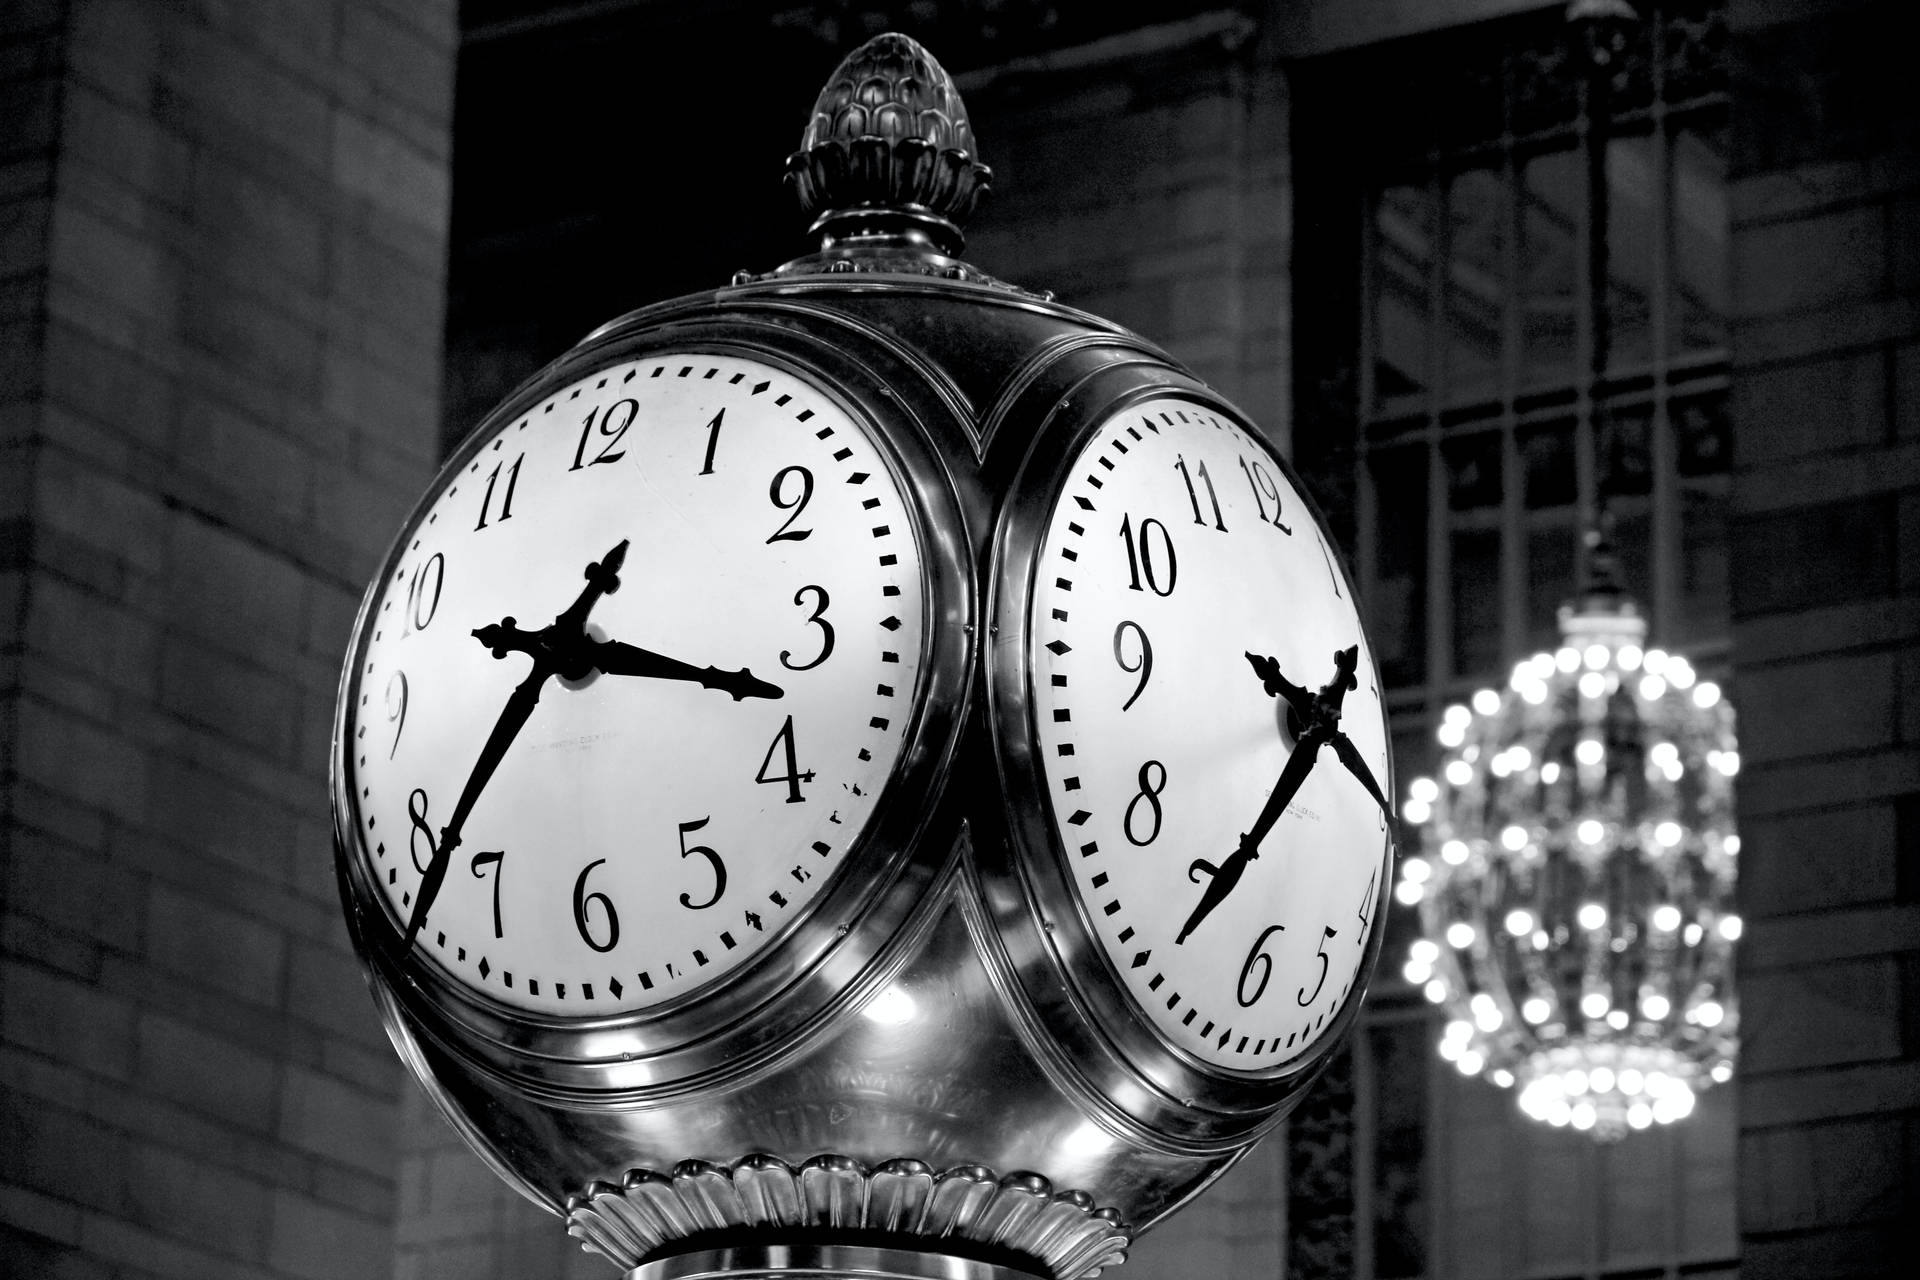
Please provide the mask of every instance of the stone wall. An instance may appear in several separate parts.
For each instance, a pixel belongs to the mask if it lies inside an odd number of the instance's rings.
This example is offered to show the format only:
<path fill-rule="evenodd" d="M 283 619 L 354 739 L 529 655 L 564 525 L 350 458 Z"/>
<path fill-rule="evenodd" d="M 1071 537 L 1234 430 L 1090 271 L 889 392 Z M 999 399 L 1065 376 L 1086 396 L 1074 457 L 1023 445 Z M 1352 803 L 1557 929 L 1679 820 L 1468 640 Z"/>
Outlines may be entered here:
<path fill-rule="evenodd" d="M 365 1277 L 389 1270 L 396 1200 L 394 1138 L 402 1079 L 348 947 L 333 881 L 326 782 L 332 700 L 354 607 L 387 537 L 432 471 L 439 388 L 455 13 L 454 0 L 233 0 L 25 0 L 0 13 L 0 446 L 6 450 L 0 493 L 0 839 L 0 1257 L 9 1276 Z"/>
<path fill-rule="evenodd" d="M 1895 1275 L 1920 1201 L 1920 709 L 1920 120 L 1905 54 L 1886 37 L 1903 5 L 1832 0 L 1733 0 L 1735 161 L 1733 178 L 1734 636 L 1744 764 L 1739 795 L 1744 843 L 1740 898 L 1749 929 L 1739 955 L 1743 1043 L 1740 1081 L 1742 1273 L 1751 1280 Z"/>

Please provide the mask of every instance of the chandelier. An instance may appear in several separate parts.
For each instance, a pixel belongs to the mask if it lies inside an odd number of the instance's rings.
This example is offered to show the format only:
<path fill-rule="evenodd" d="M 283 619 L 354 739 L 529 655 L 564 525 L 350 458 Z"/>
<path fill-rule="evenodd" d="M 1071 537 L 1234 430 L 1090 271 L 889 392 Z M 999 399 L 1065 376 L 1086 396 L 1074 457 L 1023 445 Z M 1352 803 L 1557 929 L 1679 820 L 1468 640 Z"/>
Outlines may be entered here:
<path fill-rule="evenodd" d="M 1486 688 L 1445 711 L 1437 736 L 1443 750 L 1439 778 L 1414 778 L 1400 810 L 1433 855 L 1404 858 L 1395 897 L 1418 906 L 1423 934 L 1410 947 L 1403 974 L 1450 1014 L 1438 1051 L 1462 1072 L 1518 1091 L 1519 1108 L 1528 1116 L 1609 1140 L 1689 1115 L 1699 1090 L 1731 1078 L 1737 1039 L 1731 956 L 1742 927 L 1732 901 L 1740 842 L 1733 823 L 1732 780 L 1739 768 L 1733 713 L 1717 684 L 1700 679 L 1685 658 L 1645 647 L 1646 622 L 1612 581 L 1611 559 L 1602 543 L 1593 558 L 1598 584 L 1560 612 L 1562 645 L 1515 664 L 1505 693 Z"/>

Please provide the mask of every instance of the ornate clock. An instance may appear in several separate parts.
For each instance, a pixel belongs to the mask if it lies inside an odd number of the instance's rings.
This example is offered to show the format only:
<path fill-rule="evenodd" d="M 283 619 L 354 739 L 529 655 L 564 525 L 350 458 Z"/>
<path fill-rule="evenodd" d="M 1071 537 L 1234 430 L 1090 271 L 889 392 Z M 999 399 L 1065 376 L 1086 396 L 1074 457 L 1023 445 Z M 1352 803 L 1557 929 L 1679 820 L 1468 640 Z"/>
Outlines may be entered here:
<path fill-rule="evenodd" d="M 988 184 L 952 81 L 912 40 L 879 36 L 833 73 L 787 171 L 821 247 L 760 277 L 635 311 L 599 329 L 491 412 L 446 462 L 363 597 L 335 711 L 335 859 L 349 924 L 395 1047 L 443 1112 L 494 1171 L 640 1280 L 802 1272 L 949 1280 L 1080 1280 L 1122 1259 L 1129 1240 L 1205 1187 L 1287 1112 L 1354 1016 L 1377 946 L 1389 847 L 1380 797 L 1392 781 L 1372 661 L 1338 557 L 1284 462 L 1222 398 L 1137 334 L 985 275 L 959 258 L 961 224 Z"/>
<path fill-rule="evenodd" d="M 790 369 L 740 355 L 671 349 L 604 363 L 529 400 L 472 439 L 403 531 L 363 620 L 359 657 L 348 676 L 342 730 L 357 855 L 404 938 L 475 995 L 532 1013 L 600 1015 L 657 1008 L 727 977 L 800 920 L 864 833 L 903 751 L 920 675 L 926 603 L 916 511 L 879 444 L 836 397 Z"/>

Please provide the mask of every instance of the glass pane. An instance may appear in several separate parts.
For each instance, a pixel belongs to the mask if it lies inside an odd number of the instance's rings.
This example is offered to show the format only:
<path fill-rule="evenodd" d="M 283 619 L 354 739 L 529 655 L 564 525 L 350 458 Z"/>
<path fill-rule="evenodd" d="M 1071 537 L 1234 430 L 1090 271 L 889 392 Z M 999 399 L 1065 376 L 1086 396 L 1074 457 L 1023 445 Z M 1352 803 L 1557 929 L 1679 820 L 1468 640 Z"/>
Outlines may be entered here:
<path fill-rule="evenodd" d="M 1525 472 L 1524 499 L 1527 508 L 1533 510 L 1572 505 L 1576 501 L 1578 481 L 1574 439 L 1574 423 L 1570 418 L 1525 426 L 1519 429 L 1518 444 Z"/>
<path fill-rule="evenodd" d="M 1631 505 L 1620 503 L 1610 508 L 1613 517 L 1612 538 L 1620 578 L 1627 591 L 1644 606 L 1651 598 L 1650 557 L 1650 522 L 1644 502 Z"/>
<path fill-rule="evenodd" d="M 1559 606 L 1572 598 L 1576 585 L 1574 578 L 1575 552 L 1579 537 L 1570 518 L 1564 526 L 1536 529 L 1529 535 L 1527 563 L 1528 593 L 1527 619 L 1529 650 L 1551 650 L 1558 646 L 1557 613 Z"/>
<path fill-rule="evenodd" d="M 1683 487 L 1680 538 L 1682 549 L 1680 617 L 1672 628 L 1676 645 L 1726 640 L 1730 630 L 1726 499 L 1724 493 L 1702 490 L 1691 486 Z"/>
<path fill-rule="evenodd" d="M 1521 225 L 1521 324 L 1523 379 L 1529 386 L 1569 381 L 1574 373 L 1576 350 L 1575 283 L 1580 247 L 1584 176 L 1577 152 L 1559 151 L 1533 158 L 1523 169 Z"/>
<path fill-rule="evenodd" d="M 1720 349 L 1726 343 L 1725 320 L 1728 309 L 1728 206 L 1726 157 L 1719 138 L 1689 128 L 1677 131 L 1673 139 L 1672 284 L 1672 354 Z"/>
<path fill-rule="evenodd" d="M 1525 1275 L 1583 1274 L 1590 1249 L 1589 1234 L 1594 1214 L 1588 1170 L 1594 1157 L 1592 1138 L 1578 1132 L 1525 1124 L 1522 1129 L 1525 1152 Z"/>
<path fill-rule="evenodd" d="M 1495 430 L 1447 438 L 1442 447 L 1447 470 L 1449 506 L 1456 511 L 1499 506 L 1501 501 L 1501 437 Z"/>
<path fill-rule="evenodd" d="M 1735 1204 L 1737 1176 L 1734 1163 L 1736 1140 L 1734 1089 L 1723 1086 L 1702 1092 L 1694 1114 L 1675 1127 L 1679 1150 L 1681 1233 L 1680 1256 L 1687 1261 L 1734 1258 L 1738 1251 Z M 1707 1273 L 1695 1273 L 1696 1280 L 1706 1280 Z"/>
<path fill-rule="evenodd" d="M 1425 446 L 1411 446 L 1382 451 L 1371 456 L 1371 468 L 1376 495 L 1378 559 L 1372 597 L 1367 603 L 1371 617 L 1370 630 L 1385 680 L 1392 686 L 1418 685 L 1426 681 L 1427 469 Z"/>
<path fill-rule="evenodd" d="M 1724 394 L 1675 400 L 1669 407 L 1678 446 L 1678 467 L 1681 475 L 1693 477 L 1724 473 L 1730 466 L 1730 439 Z"/>
<path fill-rule="evenodd" d="M 1502 663 L 1500 584 L 1500 537 L 1497 530 L 1458 531 L 1452 538 L 1453 634 L 1453 670 L 1457 675 L 1479 674 L 1496 670 Z"/>
<path fill-rule="evenodd" d="M 1452 403 L 1472 403 L 1498 396 L 1507 293 L 1505 259 L 1509 210 L 1503 175 L 1491 169 L 1468 170 L 1455 179 L 1449 190 L 1449 247 L 1447 349 L 1447 400 Z"/>
<path fill-rule="evenodd" d="M 1609 457 L 1600 457 L 1600 483 L 1609 495 L 1641 495 L 1651 491 L 1651 441 L 1652 403 L 1642 402 L 1603 407 L 1604 417 L 1596 422 L 1598 438 L 1610 440 Z"/>
<path fill-rule="evenodd" d="M 1600 1251 L 1602 1265 L 1610 1269 L 1652 1266 L 1656 1276 L 1670 1249 L 1673 1190 L 1673 1135 L 1670 1129 L 1633 1136 L 1631 1140 L 1599 1150 L 1604 1205 L 1601 1217 L 1604 1232 Z"/>
<path fill-rule="evenodd" d="M 1428 1026 L 1423 1020 L 1382 1024 L 1369 1029 L 1377 1082 L 1374 1211 L 1375 1280 L 1398 1280 L 1424 1275 L 1426 1265 L 1424 1168 L 1426 1159 L 1427 1075 L 1430 1050 Z"/>
<path fill-rule="evenodd" d="M 1612 138 L 1607 146 L 1608 228 L 1608 283 L 1607 298 L 1611 352 L 1608 371 L 1643 366 L 1651 361 L 1651 300 L 1659 285 L 1654 276 L 1654 250 L 1659 226 L 1658 209 L 1664 194 L 1650 136 Z"/>
<path fill-rule="evenodd" d="M 1430 286 L 1433 250 L 1432 197 L 1426 187 L 1398 186 L 1386 189 L 1379 198 L 1376 216 L 1376 247 L 1373 268 L 1373 328 L 1375 345 L 1376 408 L 1425 391 L 1429 381 Z"/>

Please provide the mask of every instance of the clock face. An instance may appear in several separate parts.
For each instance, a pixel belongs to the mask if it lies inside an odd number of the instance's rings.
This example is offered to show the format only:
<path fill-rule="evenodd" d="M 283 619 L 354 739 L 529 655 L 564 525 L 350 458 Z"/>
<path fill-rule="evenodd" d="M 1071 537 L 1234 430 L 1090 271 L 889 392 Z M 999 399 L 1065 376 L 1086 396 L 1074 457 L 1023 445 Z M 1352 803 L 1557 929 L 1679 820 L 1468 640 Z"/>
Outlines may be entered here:
<path fill-rule="evenodd" d="M 922 658 L 925 603 L 915 513 L 868 431 L 837 401 L 787 369 L 736 356 L 684 353 L 614 363 L 554 392 L 464 451 L 404 536 L 365 613 L 341 727 L 345 788 L 361 860 L 398 922 L 448 975 L 498 1002 L 547 1014 L 602 1016 L 658 1006 L 738 969 L 803 914 L 855 847 L 902 750 Z"/>
<path fill-rule="evenodd" d="M 1119 982 L 1162 1039 L 1207 1065 L 1258 1073 L 1294 1062 L 1326 1035 L 1360 987 L 1389 851 L 1384 816 L 1361 773 L 1390 795 L 1387 729 L 1373 663 L 1348 587 L 1310 510 L 1270 452 L 1230 419 L 1190 401 L 1165 396 L 1140 402 L 1102 423 L 1072 460 L 1040 540 L 1027 632 L 1031 712 L 1054 834 L 1079 908 Z M 1335 673 L 1353 671 L 1352 689 Z"/>

